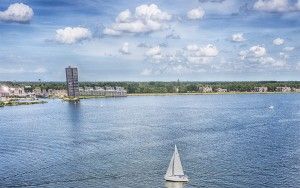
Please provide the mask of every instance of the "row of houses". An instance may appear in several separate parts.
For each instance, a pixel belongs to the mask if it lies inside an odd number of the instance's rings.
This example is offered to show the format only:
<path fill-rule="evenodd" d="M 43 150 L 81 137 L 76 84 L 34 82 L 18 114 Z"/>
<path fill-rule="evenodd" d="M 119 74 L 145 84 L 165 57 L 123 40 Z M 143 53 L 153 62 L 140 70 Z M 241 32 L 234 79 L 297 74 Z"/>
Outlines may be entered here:
<path fill-rule="evenodd" d="M 15 87 L 1 86 L 0 89 L 0 97 L 18 96 L 24 96 L 26 95 L 25 91 L 23 87 Z"/>
<path fill-rule="evenodd" d="M 50 96 L 66 96 L 66 90 L 54 90 L 50 89 L 48 90 L 37 87 L 32 90 L 31 87 L 32 86 L 18 87 L 10 87 L 2 85 L 1 87 L 0 85 L 0 97 L 21 97 L 19 98 L 28 97 L 41 97 L 46 98 Z"/>
<path fill-rule="evenodd" d="M 213 89 L 212 87 L 208 86 L 200 86 L 199 88 L 198 86 L 198 91 L 202 93 L 218 92 L 220 93 L 224 92 L 228 92 L 228 90 L 223 88 L 219 88 Z M 276 92 L 300 92 L 300 89 L 296 88 L 286 87 L 286 86 L 284 87 L 276 87 Z M 254 92 L 268 92 L 268 87 L 255 87 L 253 91 Z"/>
<path fill-rule="evenodd" d="M 59 90 L 51 89 L 45 90 L 47 89 L 42 89 L 39 87 L 32 89 L 31 86 L 19 87 L 10 87 L 2 85 L 1 87 L 0 85 L 0 97 L 21 97 L 19 98 L 28 97 L 33 97 L 31 98 L 40 97 L 40 98 L 57 97 L 62 98 L 67 96 L 67 90 Z M 81 96 L 110 96 L 112 97 L 127 96 L 127 91 L 122 87 L 112 87 L 108 86 L 104 88 L 102 87 L 79 87 L 79 91 Z"/>
<path fill-rule="evenodd" d="M 79 92 L 81 96 L 107 96 L 118 97 L 127 96 L 127 91 L 122 87 L 114 87 L 106 86 L 105 88 L 95 86 L 97 87 L 79 87 Z"/>

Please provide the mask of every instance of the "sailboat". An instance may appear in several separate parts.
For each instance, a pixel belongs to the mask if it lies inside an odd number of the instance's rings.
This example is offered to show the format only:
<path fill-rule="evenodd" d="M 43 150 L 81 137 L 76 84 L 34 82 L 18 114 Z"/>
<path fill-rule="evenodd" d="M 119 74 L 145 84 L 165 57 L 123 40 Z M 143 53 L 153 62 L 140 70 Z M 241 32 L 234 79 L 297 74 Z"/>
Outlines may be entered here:
<path fill-rule="evenodd" d="M 169 166 L 165 175 L 164 178 L 166 181 L 181 182 L 186 182 L 188 181 L 188 177 L 185 175 L 184 174 L 183 169 L 180 158 L 177 147 L 175 144 L 175 150 L 171 159 Z"/>

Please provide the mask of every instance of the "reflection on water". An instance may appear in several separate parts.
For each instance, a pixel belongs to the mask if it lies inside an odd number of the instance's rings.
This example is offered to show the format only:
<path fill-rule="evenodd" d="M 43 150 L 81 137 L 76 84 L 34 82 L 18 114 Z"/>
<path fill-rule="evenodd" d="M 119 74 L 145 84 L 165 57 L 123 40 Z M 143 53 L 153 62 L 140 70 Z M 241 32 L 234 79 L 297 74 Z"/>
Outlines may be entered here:
<path fill-rule="evenodd" d="M 179 182 L 172 182 L 166 181 L 165 184 L 165 188 L 183 188 L 186 186 L 183 186 L 187 183 Z"/>
<path fill-rule="evenodd" d="M 72 101 L 68 102 L 68 111 L 69 117 L 73 125 L 77 127 L 79 125 L 80 125 L 81 118 L 81 114 L 80 112 L 81 108 L 80 107 L 80 103 L 78 102 L 70 102 Z"/>

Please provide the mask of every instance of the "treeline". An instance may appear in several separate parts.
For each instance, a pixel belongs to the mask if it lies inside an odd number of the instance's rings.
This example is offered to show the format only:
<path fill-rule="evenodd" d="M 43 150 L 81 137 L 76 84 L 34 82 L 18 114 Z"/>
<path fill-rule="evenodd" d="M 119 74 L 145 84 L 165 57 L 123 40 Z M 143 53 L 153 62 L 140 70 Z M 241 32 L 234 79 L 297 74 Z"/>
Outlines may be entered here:
<path fill-rule="evenodd" d="M 123 87 L 130 93 L 175 93 L 199 92 L 199 87 L 204 86 L 212 87 L 213 91 L 219 88 L 227 89 L 228 91 L 245 92 L 249 92 L 253 91 L 255 87 L 267 87 L 269 92 L 276 91 L 276 87 L 283 87 L 285 86 L 293 88 L 300 88 L 300 81 L 259 81 L 255 82 L 253 81 L 245 82 L 247 81 L 239 82 L 180 82 L 182 81 L 166 82 L 151 81 L 149 82 L 79 82 L 80 87 L 93 87 L 97 86 L 101 87 L 110 86 L 114 87 L 117 86 Z M 1 82 L 1 84 L 13 86 L 31 86 L 31 89 L 38 87 L 42 89 L 53 89 L 57 90 L 66 89 L 66 82 Z"/>

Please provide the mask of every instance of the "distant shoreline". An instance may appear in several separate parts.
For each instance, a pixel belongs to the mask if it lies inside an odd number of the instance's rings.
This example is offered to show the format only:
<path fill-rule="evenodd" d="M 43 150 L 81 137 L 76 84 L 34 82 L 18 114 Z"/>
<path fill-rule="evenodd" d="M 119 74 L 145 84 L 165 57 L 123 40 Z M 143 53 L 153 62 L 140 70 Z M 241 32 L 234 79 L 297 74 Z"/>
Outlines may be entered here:
<path fill-rule="evenodd" d="M 136 93 L 128 94 L 128 96 L 170 96 L 187 95 L 227 95 L 244 94 L 300 94 L 300 92 L 213 92 L 209 93 Z"/>

